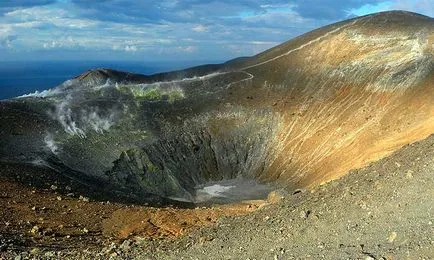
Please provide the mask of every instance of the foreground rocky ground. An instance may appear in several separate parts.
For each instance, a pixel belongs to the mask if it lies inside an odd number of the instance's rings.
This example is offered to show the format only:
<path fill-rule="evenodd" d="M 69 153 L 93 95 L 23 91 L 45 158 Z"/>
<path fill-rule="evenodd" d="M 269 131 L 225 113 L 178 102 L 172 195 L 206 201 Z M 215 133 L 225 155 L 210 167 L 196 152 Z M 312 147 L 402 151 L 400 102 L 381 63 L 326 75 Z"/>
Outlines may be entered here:
<path fill-rule="evenodd" d="M 7 165 L 2 167 L 0 229 L 1 249 L 0 258 L 53 258 L 88 259 L 93 258 L 186 259 L 434 259 L 434 135 L 425 140 L 405 147 L 389 157 L 360 170 L 355 170 L 343 178 L 321 186 L 312 191 L 280 192 L 283 198 L 273 204 L 242 204 L 210 208 L 185 209 L 157 208 L 110 203 L 98 201 L 98 196 L 89 192 L 95 199 L 79 196 L 80 189 L 74 193 L 75 187 L 59 179 L 56 188 L 53 180 L 47 177 L 45 189 L 43 178 L 38 178 L 39 187 L 25 187 L 25 175 L 19 173 L 16 166 Z M 20 176 L 20 181 L 13 180 L 12 176 Z M 152 228 L 142 223 L 155 223 Z"/>

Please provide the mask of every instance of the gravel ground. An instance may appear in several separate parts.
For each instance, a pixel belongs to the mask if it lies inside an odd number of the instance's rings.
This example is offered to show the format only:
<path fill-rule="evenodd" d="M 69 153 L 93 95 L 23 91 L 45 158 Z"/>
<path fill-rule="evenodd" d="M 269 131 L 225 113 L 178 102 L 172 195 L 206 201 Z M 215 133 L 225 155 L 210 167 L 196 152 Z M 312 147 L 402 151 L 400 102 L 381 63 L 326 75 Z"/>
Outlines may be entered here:
<path fill-rule="evenodd" d="M 133 237 L 117 243 L 103 242 L 100 247 L 93 247 L 83 251 L 79 248 L 56 251 L 37 251 L 13 252 L 7 251 L 0 253 L 0 258 L 11 259 L 37 258 L 88 259 L 269 259 L 434 259 L 434 135 L 425 140 L 406 146 L 389 157 L 374 163 L 363 169 L 353 171 L 345 177 L 321 186 L 312 191 L 298 191 L 293 193 L 279 192 L 284 197 L 277 203 L 268 205 L 248 215 L 221 218 L 216 225 L 200 228 L 180 238 L 150 240 L 142 237 Z"/>
<path fill-rule="evenodd" d="M 144 252 L 135 251 L 127 256 L 157 259 L 434 259 L 434 135 L 426 140 L 407 146 L 390 156 L 363 169 L 354 171 L 342 179 L 324 185 L 313 191 L 302 192 L 287 196 L 279 203 L 267 206 L 256 212 L 247 216 L 226 218 L 221 220 L 216 227 L 200 229 L 175 243 L 169 242 L 158 243 Z"/>

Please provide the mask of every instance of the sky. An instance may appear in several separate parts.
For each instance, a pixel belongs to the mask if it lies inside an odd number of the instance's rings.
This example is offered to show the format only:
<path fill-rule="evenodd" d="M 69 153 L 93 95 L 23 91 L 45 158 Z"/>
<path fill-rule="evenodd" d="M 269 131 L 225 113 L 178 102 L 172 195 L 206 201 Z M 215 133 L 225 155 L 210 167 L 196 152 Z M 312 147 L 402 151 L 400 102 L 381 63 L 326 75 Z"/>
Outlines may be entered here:
<path fill-rule="evenodd" d="M 387 10 L 404 10 L 416 12 L 434 17 L 434 0 L 285 0 L 271 0 L 267 1 L 255 0 L 223 0 L 219 1 L 201 0 L 50 0 L 0 0 L 0 61 L 53 60 L 112 60 L 157 61 L 216 60 L 222 61 L 241 56 L 251 56 L 318 27 L 356 16 Z"/>

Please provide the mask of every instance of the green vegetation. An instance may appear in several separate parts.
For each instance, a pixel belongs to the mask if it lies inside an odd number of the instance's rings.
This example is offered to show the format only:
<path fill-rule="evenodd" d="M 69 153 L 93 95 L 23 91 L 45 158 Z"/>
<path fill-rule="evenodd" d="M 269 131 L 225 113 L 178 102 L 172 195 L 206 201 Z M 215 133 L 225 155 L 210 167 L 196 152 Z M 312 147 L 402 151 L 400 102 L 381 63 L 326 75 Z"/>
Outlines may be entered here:
<path fill-rule="evenodd" d="M 122 92 L 128 94 L 132 94 L 136 98 L 143 99 L 151 101 L 166 101 L 172 103 L 178 100 L 184 99 L 184 93 L 182 89 L 178 87 L 170 87 L 164 88 L 160 86 L 152 87 L 146 87 L 138 85 L 118 85 L 117 89 Z"/>
<path fill-rule="evenodd" d="M 162 98 L 162 92 L 160 91 L 156 88 L 147 89 L 137 88 L 131 88 L 131 92 L 135 97 L 142 98 L 154 101 L 161 100 Z"/>
<path fill-rule="evenodd" d="M 149 160 L 145 161 L 145 165 L 148 171 L 148 172 L 157 173 L 159 170 L 160 169 L 156 166 L 148 159 Z"/>

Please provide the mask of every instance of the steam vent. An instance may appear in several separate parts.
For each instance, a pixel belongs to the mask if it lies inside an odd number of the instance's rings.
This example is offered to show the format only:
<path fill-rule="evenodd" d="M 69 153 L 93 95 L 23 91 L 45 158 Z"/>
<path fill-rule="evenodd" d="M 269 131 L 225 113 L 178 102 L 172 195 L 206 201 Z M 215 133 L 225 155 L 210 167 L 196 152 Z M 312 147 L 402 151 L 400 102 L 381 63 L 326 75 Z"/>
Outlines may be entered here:
<path fill-rule="evenodd" d="M 205 65 L 184 70 L 148 76 L 104 69 L 91 70 L 53 89 L 0 102 L 0 159 L 5 162 L 33 164 L 54 169 L 60 174 L 94 187 L 103 188 L 107 193 L 143 202 L 174 200 L 198 203 L 221 197 L 222 202 L 264 196 L 273 189 L 284 187 L 291 189 L 311 188 L 342 176 L 352 169 L 361 168 L 388 155 L 405 145 L 425 138 L 434 132 L 434 19 L 409 12 L 386 12 L 345 21 L 312 31 L 253 57 L 241 58 L 215 65 Z"/>

